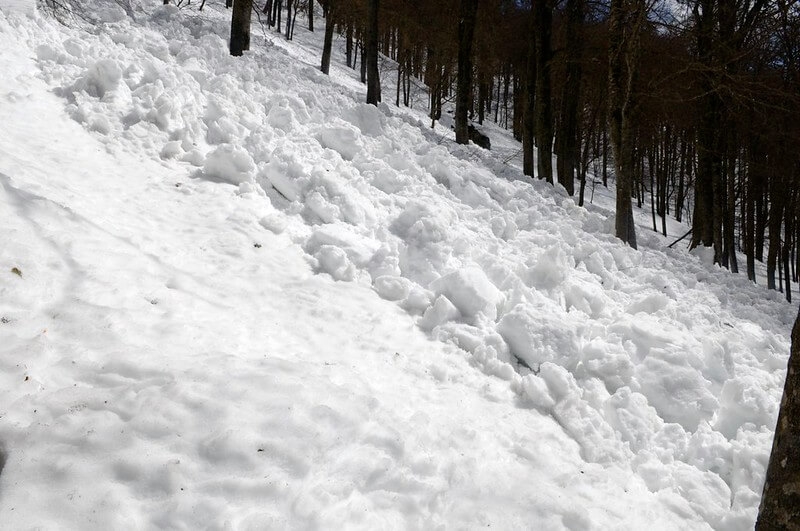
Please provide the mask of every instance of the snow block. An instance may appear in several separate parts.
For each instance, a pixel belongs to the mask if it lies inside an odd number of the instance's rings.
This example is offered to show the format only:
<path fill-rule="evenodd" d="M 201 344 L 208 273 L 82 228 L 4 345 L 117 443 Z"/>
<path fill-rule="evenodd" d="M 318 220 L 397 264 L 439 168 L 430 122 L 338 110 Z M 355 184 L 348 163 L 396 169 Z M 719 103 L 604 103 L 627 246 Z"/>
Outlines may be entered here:
<path fill-rule="evenodd" d="M 496 320 L 498 312 L 505 300 L 504 296 L 492 283 L 481 269 L 477 267 L 469 267 L 446 275 L 432 282 L 430 288 L 438 295 L 444 295 L 450 300 L 463 316 L 474 319 L 479 313 L 491 320 Z"/>
<path fill-rule="evenodd" d="M 419 327 L 428 331 L 449 321 L 458 320 L 461 316 L 459 311 L 447 297 L 441 295 L 436 300 L 434 304 L 427 309 L 422 317 L 418 322 Z"/>
<path fill-rule="evenodd" d="M 331 149 L 339 153 L 344 160 L 351 161 L 362 148 L 360 137 L 360 133 L 354 126 L 348 125 L 331 126 L 325 127 L 321 132 L 319 138 L 320 144 L 324 147 Z"/>
<path fill-rule="evenodd" d="M 244 182 L 254 182 L 255 163 L 249 153 L 241 147 L 229 144 L 224 144 L 219 146 L 207 156 L 203 169 L 203 173 L 209 177 L 216 178 L 229 183 L 238 185 Z"/>
<path fill-rule="evenodd" d="M 521 303 L 499 321 L 497 330 L 509 346 L 513 354 L 532 368 L 537 369 L 543 362 L 552 362 L 562 366 L 573 367 L 580 353 L 580 347 L 574 324 L 558 318 L 565 314 L 555 312 L 545 307 L 532 307 Z"/>

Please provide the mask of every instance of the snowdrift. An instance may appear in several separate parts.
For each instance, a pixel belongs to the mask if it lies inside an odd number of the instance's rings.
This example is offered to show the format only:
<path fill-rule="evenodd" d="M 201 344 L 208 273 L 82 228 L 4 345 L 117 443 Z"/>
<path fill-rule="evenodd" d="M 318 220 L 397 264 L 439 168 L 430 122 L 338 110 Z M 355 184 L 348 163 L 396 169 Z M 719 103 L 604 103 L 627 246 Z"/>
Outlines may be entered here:
<path fill-rule="evenodd" d="M 118 284 L 137 285 L 149 301 L 112 290 L 94 302 L 120 313 L 108 330 L 76 351 L 84 319 L 102 320 L 101 309 L 69 315 L 71 301 L 62 301 L 75 338 L 47 340 L 19 315 L 9 356 L 34 349 L 42 369 L 86 359 L 85 371 L 100 371 L 84 391 L 25 391 L 17 377 L 0 404 L 0 440 L 10 458 L 0 478 L 0 509 L 7 516 L 26 501 L 21 493 L 30 464 L 18 455 L 24 441 L 38 457 L 47 451 L 46 438 L 82 447 L 81 460 L 37 470 L 37 474 L 112 485 L 113 500 L 84 499 L 73 512 L 59 505 L 48 523 L 104 506 L 98 526 L 215 527 L 411 527 L 492 525 L 546 528 L 751 528 L 756 516 L 785 369 L 793 309 L 773 294 L 681 250 L 665 249 L 661 238 L 642 230 L 638 252 L 613 238 L 613 222 L 602 209 L 582 209 L 560 189 L 524 178 L 517 167 L 476 146 L 455 146 L 447 128 L 431 129 L 422 112 L 362 104 L 361 88 L 338 60 L 329 78 L 315 68 L 317 35 L 298 36 L 299 44 L 285 44 L 277 34 L 254 35 L 253 51 L 238 59 L 227 55 L 225 14 L 146 5 L 132 18 L 108 3 L 92 28 L 70 29 L 46 19 L 0 15 L 4 66 L 17 69 L 13 54 L 32 56 L 38 70 L 4 84 L 3 108 L 18 105 L 13 98 L 45 98 L 36 82 L 53 90 L 47 113 L 27 118 L 47 122 L 62 113 L 72 118 L 57 130 L 103 150 L 85 155 L 109 172 L 59 190 L 56 166 L 15 184 L 24 165 L 0 164 L 12 225 L 2 264 L 26 253 L 30 217 L 58 222 L 65 215 L 40 197 L 54 198 L 97 224 L 104 224 L 130 247 L 103 264 L 119 272 Z M 62 412 L 51 412 L 55 433 L 28 412 L 39 399 L 69 409 L 79 402 L 120 430 L 151 421 L 120 454 L 77 438 Z M 23 269 L 42 272 L 40 293 L 2 286 L 8 316 L 22 300 L 33 309 L 49 299 L 46 252 Z M 76 233 L 60 251 L 67 261 L 99 260 L 121 244 L 108 236 L 86 245 Z M 98 403 L 109 367 L 115 371 L 117 406 Z M 262 452 L 272 454 L 278 475 L 261 483 Z M 194 245 L 226 253 L 223 261 L 206 264 Z M 373 446 L 350 447 L 333 459 L 330 452 L 350 436 Z M 272 355 L 271 348 L 300 353 L 295 365 Z M 171 410 L 157 421 L 136 412 L 149 407 Z M 273 318 L 288 329 L 302 322 L 296 335 L 262 322 Z M 138 218 L 110 214 L 140 204 Z M 156 244 L 145 235 L 155 230 L 173 239 Z M 371 359 L 370 350 L 388 350 L 390 361 Z M 358 385 L 348 369 L 325 373 L 329 364 L 353 367 Z M 126 327 L 147 322 L 140 340 Z M 386 403 L 403 411 L 402 422 L 385 411 Z M 189 478 L 201 486 L 196 495 L 183 491 Z M 16 514 L 17 523 L 37 524 L 35 516 Z M 23 134 L 4 132 L 6 148 Z M 326 397 L 349 408 L 335 411 L 321 397 Z M 148 466 L 136 458 L 141 451 L 152 452 Z M 177 375 L 165 377 L 154 356 Z M 225 370 L 243 380 L 224 384 Z M 186 430 L 180 443 L 174 437 L 175 425 Z M 122 172 L 110 161 L 128 161 Z M 49 134 L 69 146 L 72 138 Z M 208 403 L 201 388 L 216 395 Z M 80 194 L 97 194 L 97 204 Z"/>

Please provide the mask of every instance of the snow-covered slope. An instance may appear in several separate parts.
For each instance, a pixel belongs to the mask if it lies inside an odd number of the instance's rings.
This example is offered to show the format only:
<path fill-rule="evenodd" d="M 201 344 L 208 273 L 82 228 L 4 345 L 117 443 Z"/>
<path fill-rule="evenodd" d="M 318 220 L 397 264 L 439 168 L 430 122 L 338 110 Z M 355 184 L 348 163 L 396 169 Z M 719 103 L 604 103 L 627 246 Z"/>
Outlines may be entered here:
<path fill-rule="evenodd" d="M 93 27 L 73 30 L 46 19 L 0 13 L 0 207 L 7 222 L 0 238 L 0 463 L 0 520 L 16 528 L 393 528 L 480 527 L 562 529 L 748 529 L 755 519 L 783 378 L 793 309 L 763 290 L 679 250 L 662 251 L 662 239 L 642 232 L 640 252 L 620 245 L 612 235 L 613 221 L 540 182 L 529 182 L 495 153 L 454 145 L 446 128 L 431 129 L 421 112 L 363 105 L 360 85 L 339 60 L 330 79 L 316 70 L 318 37 L 298 31 L 298 43 L 285 43 L 277 34 L 255 38 L 253 52 L 235 60 L 226 53 L 226 14 L 149 5 L 132 20 L 113 3 L 99 6 Z"/>

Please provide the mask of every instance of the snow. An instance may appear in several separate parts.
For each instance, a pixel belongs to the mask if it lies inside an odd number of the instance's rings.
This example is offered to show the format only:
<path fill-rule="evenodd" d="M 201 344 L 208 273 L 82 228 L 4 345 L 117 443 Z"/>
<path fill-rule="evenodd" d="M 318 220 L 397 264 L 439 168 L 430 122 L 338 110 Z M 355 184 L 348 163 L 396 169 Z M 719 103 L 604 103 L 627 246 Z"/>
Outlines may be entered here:
<path fill-rule="evenodd" d="M 564 529 L 749 529 L 755 519 L 782 388 L 794 309 L 770 293 L 639 227 L 640 251 L 623 246 L 614 238 L 609 197 L 600 189 L 589 208 L 581 208 L 561 189 L 522 177 L 507 133 L 487 125 L 494 150 L 455 145 L 447 127 L 430 128 L 423 111 L 363 105 L 363 88 L 335 50 L 331 78 L 317 71 L 321 34 L 298 29 L 293 44 L 268 31 L 243 58 L 231 58 L 226 50 L 227 14 L 210 4 L 204 11 L 141 4 L 132 18 L 113 1 L 97 6 L 98 24 L 69 28 L 42 15 L 21 16 L 0 0 L 0 207 L 7 221 L 0 240 L 0 518 L 10 528 L 445 528 L 477 527 Z"/>
<path fill-rule="evenodd" d="M 36 0 L 3 0 L 0 3 L 0 11 L 7 14 L 22 14 L 31 15 L 36 12 Z"/>

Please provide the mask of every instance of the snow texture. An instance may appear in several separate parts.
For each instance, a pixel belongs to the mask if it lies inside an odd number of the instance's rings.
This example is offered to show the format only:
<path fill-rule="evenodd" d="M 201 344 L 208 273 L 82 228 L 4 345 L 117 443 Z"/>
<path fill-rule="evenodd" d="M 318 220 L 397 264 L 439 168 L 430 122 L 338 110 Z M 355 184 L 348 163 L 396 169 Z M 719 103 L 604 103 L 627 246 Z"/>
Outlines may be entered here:
<path fill-rule="evenodd" d="M 561 189 L 523 178 L 506 132 L 487 126 L 494 151 L 455 145 L 447 127 L 430 128 L 422 110 L 363 105 L 363 87 L 343 64 L 337 44 L 330 78 L 316 71 L 321 35 L 299 29 L 293 44 L 269 32 L 241 59 L 228 56 L 226 12 L 217 5 L 203 11 L 142 3 L 131 17 L 115 3 L 100 2 L 94 24 L 71 28 L 39 15 L 21 16 L 14 1 L 1 0 L 0 13 L 0 202 L 6 223 L 0 241 L 0 516 L 3 526 L 96 529 L 165 528 L 455 528 L 472 527 L 564 529 L 751 529 L 757 512 L 783 381 L 794 309 L 766 291 L 640 228 L 640 251 L 614 239 L 609 196 L 598 189 L 596 203 L 580 209 Z"/>

